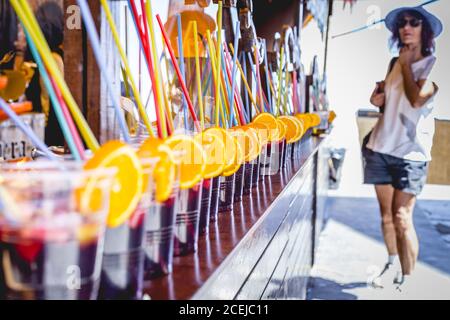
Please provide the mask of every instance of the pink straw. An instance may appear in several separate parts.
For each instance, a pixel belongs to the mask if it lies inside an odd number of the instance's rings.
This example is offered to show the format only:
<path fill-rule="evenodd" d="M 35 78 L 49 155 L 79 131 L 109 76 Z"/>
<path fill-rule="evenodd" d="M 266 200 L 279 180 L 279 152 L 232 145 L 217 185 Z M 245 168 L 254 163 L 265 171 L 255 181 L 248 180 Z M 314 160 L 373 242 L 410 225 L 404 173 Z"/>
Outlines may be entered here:
<path fill-rule="evenodd" d="M 75 146 L 77 149 L 81 159 L 86 161 L 85 151 L 84 146 L 71 116 L 67 106 L 62 96 L 61 92 L 59 88 L 56 84 L 53 78 L 49 75 L 50 79 L 63 114 L 74 141 Z"/>

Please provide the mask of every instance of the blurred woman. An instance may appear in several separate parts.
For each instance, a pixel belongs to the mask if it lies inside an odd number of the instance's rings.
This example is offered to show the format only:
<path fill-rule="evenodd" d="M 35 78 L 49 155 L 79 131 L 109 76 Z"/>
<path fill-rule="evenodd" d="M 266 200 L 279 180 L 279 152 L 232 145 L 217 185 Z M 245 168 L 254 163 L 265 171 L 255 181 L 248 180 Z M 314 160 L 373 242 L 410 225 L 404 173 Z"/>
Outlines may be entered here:
<path fill-rule="evenodd" d="M 371 103 L 381 109 L 382 114 L 373 131 L 367 136 L 363 145 L 364 179 L 366 184 L 374 184 L 382 217 L 382 230 L 389 257 L 384 269 L 374 283 L 383 286 L 386 281 L 393 281 L 386 278 L 394 268 L 398 256 L 402 271 L 395 277 L 394 282 L 400 291 L 407 291 L 406 286 L 409 282 L 408 278 L 413 272 L 419 254 L 419 243 L 413 223 L 413 213 L 417 197 L 421 192 L 426 182 L 428 165 L 431 160 L 431 152 L 434 132 L 433 99 L 439 88 L 432 80 L 432 72 L 436 59 L 434 55 L 435 45 L 434 39 L 441 34 L 443 27 L 438 18 L 420 6 L 399 8 L 390 12 L 386 18 L 386 26 L 392 33 L 391 43 L 399 49 L 399 56 L 391 61 L 386 79 L 378 83 L 371 97 Z"/>

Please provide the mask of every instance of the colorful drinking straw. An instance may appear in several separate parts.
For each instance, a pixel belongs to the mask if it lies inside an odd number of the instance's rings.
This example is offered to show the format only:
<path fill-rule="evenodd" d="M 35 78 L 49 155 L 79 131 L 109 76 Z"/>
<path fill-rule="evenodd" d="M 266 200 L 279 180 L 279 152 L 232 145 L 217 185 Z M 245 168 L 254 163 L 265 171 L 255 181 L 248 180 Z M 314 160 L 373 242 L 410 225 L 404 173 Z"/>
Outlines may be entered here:
<path fill-rule="evenodd" d="M 220 92 L 220 77 L 221 63 L 220 52 L 222 48 L 222 10 L 223 12 L 222 5 L 222 1 L 219 1 L 218 8 L 218 13 L 217 22 L 218 20 L 217 29 L 217 34 L 216 61 L 217 65 L 216 66 L 216 88 L 217 92 Z M 216 98 L 215 111 L 215 121 L 217 125 L 219 122 L 219 116 L 220 100 Z"/>
<path fill-rule="evenodd" d="M 300 113 L 300 104 L 298 94 L 298 84 L 297 77 L 297 73 L 294 69 L 292 76 L 293 86 L 293 90 L 294 108 L 294 112 L 296 113 Z"/>
<path fill-rule="evenodd" d="M 273 104 L 272 97 L 270 89 L 270 80 L 269 78 L 270 76 L 268 68 L 268 63 L 269 63 L 268 59 L 267 50 L 267 46 L 265 40 L 264 41 L 264 60 L 265 58 L 264 68 L 266 79 L 266 86 L 268 102 L 269 102 L 270 111 L 273 115 L 274 110 L 273 109 Z"/>
<path fill-rule="evenodd" d="M 236 94 L 236 90 L 232 91 L 232 80 L 233 82 L 231 71 L 232 70 L 231 66 L 232 64 L 231 57 L 226 57 L 230 59 L 225 59 L 225 54 L 222 54 L 224 67 L 224 72 L 226 73 L 225 77 L 228 81 L 227 80 L 227 84 L 229 87 L 229 94 L 231 98 L 230 103 L 229 101 L 230 107 L 230 121 L 233 120 L 235 125 L 241 125 L 243 124 L 243 120 L 241 116 L 239 100 L 237 95 Z M 226 43 L 224 43 L 224 47 L 226 47 Z M 234 115 L 236 114 L 237 116 Z M 230 125 L 231 127 L 231 122 Z"/>
<path fill-rule="evenodd" d="M 233 124 L 238 125 L 235 115 L 233 111 L 234 109 L 234 101 L 233 99 L 230 100 L 228 99 L 231 94 L 232 99 L 234 97 L 234 96 L 231 91 L 231 85 L 232 87 L 231 81 L 232 81 L 231 77 L 231 73 L 228 69 L 228 66 L 225 60 L 224 55 L 222 50 L 221 54 L 222 66 L 221 77 L 223 85 L 225 88 L 225 92 L 229 95 L 226 95 L 226 103 L 228 119 L 228 127 L 232 128 Z"/>
<path fill-rule="evenodd" d="M 198 101 L 200 117 L 201 126 L 202 132 L 205 128 L 204 109 L 203 102 L 202 87 L 200 71 L 199 49 L 198 42 L 198 38 L 197 21 L 192 21 L 193 26 L 194 46 L 196 72 L 196 74 L 198 97 Z"/>
<path fill-rule="evenodd" d="M 243 115 L 242 107 L 243 107 L 242 99 L 241 99 L 239 91 L 236 85 L 235 84 L 233 92 L 233 95 L 235 106 L 237 112 L 239 123 L 239 125 L 244 125 L 242 124 L 246 123 L 245 119 Z M 236 65 L 237 57 L 236 58 L 234 62 L 234 65 L 233 64 L 232 58 L 230 55 L 228 51 L 226 51 L 227 62 L 227 66 L 226 70 L 229 78 L 229 81 L 233 82 L 233 81 L 232 77 L 236 77 Z M 235 74 L 232 76 L 230 70 L 231 69 L 230 65 L 234 66 L 233 68 L 235 72 Z M 233 80 L 236 81 L 236 79 Z"/>
<path fill-rule="evenodd" d="M 283 45 L 281 49 L 280 64 L 278 72 L 278 86 L 279 86 L 278 90 L 277 107 L 277 111 L 276 115 L 279 116 L 280 114 L 280 109 L 282 90 L 282 83 L 281 85 L 282 79 L 282 72 L 284 60 L 284 48 Z"/>
<path fill-rule="evenodd" d="M 54 90 L 48 74 L 43 62 L 38 52 L 34 43 L 28 34 L 28 32 L 24 27 L 24 30 L 27 40 L 28 45 L 36 63 L 43 81 L 46 88 L 57 118 L 59 124 L 65 139 L 70 150 L 76 161 L 77 160 L 81 160 L 81 156 L 79 151 L 74 141 L 74 139 L 70 129 L 62 111 L 57 97 Z"/>
<path fill-rule="evenodd" d="M 261 112 L 261 110 L 258 110 L 258 106 L 253 96 L 252 91 L 252 90 L 249 85 L 247 79 L 246 70 L 245 73 L 240 64 L 239 61 L 236 61 L 238 68 L 240 71 L 242 79 L 247 90 L 247 92 L 252 103 L 252 104 L 254 107 L 257 114 Z M 232 54 L 234 54 L 234 48 L 230 43 L 230 49 Z M 245 53 L 244 55 L 244 62 L 245 60 Z M 227 50 L 227 48 L 224 49 Z"/>
<path fill-rule="evenodd" d="M 51 84 L 58 100 L 63 115 L 66 120 L 68 126 L 74 140 L 74 142 L 81 159 L 84 160 L 86 159 L 84 150 L 84 146 L 79 135 L 75 125 L 66 104 L 62 96 L 60 91 L 53 78 L 50 78 Z"/>
<path fill-rule="evenodd" d="M 233 56 L 232 83 L 232 88 L 230 96 L 230 102 L 232 105 L 233 94 L 234 96 L 236 85 L 236 79 L 237 67 L 238 47 L 238 43 L 240 36 L 240 22 L 238 21 L 236 22 L 235 33 L 234 46 L 236 49 Z M 233 111 L 233 107 L 231 111 L 232 113 Z"/>
<path fill-rule="evenodd" d="M 112 87 L 105 62 L 101 55 L 101 50 L 100 41 L 93 19 L 92 15 L 90 11 L 86 0 L 77 0 L 81 13 L 87 32 L 89 38 L 91 42 L 92 49 L 98 65 L 114 108 L 117 119 L 122 132 L 122 134 L 126 143 L 130 143 L 130 138 L 128 128 L 126 124 L 125 118 L 120 107 L 120 103 L 117 95 L 115 91 Z"/>
<path fill-rule="evenodd" d="M 216 66 L 217 65 L 216 58 L 216 54 L 214 50 L 214 46 L 211 35 L 209 30 L 207 30 L 207 34 L 208 46 L 210 52 L 211 62 L 211 66 L 213 73 L 214 80 L 214 84 L 217 89 L 215 91 L 215 95 L 216 99 L 221 99 L 222 103 L 219 106 L 220 110 L 214 110 L 215 112 L 220 114 L 222 122 L 224 127 L 229 123 L 226 122 L 226 118 L 224 112 L 224 106 L 226 105 L 229 110 L 228 101 L 225 94 L 224 87 L 223 77 L 220 76 L 220 72 L 217 71 Z M 220 122 L 215 123 L 218 127 Z M 216 79 L 218 79 L 218 84 Z"/>
<path fill-rule="evenodd" d="M 179 81 L 184 95 L 188 104 L 189 110 L 194 121 L 197 130 L 200 131 L 200 127 L 198 121 L 193 104 L 188 93 L 188 91 L 184 81 L 183 80 L 177 61 L 170 43 L 170 41 L 162 23 L 160 16 L 157 13 L 156 17 L 164 39 L 165 44 L 168 50 L 174 67 Z"/>
<path fill-rule="evenodd" d="M 10 2 L 20 20 L 30 36 L 33 40 L 50 73 L 60 89 L 62 94 L 79 129 L 87 145 L 92 151 L 96 151 L 99 147 L 99 144 L 93 133 L 89 127 L 69 89 L 52 55 L 41 29 L 40 28 L 32 10 L 26 0 L 11 0 Z"/>
<path fill-rule="evenodd" d="M 142 22 L 144 27 L 144 31 L 140 31 L 141 34 L 146 47 L 147 65 L 148 66 L 150 75 L 154 90 L 155 111 L 157 119 L 158 131 L 158 135 L 160 138 L 167 137 L 167 133 L 166 118 L 162 105 L 164 102 L 161 97 L 162 93 L 160 87 L 159 81 L 157 79 L 158 70 L 155 70 L 156 65 L 153 59 L 157 59 L 157 55 L 153 56 L 153 54 L 150 50 L 150 35 L 146 10 L 144 1 L 141 0 Z M 136 25 L 139 20 L 139 14 L 138 16 L 136 12 Z"/>
<path fill-rule="evenodd" d="M 56 156 L 48 150 L 48 148 L 45 143 L 41 141 L 33 131 L 30 126 L 23 122 L 20 118 L 2 98 L 0 98 L 0 107 L 23 133 L 29 138 L 34 145 L 44 153 L 47 158 L 54 161 L 58 160 Z"/>
<path fill-rule="evenodd" d="M 245 112 L 244 112 L 247 122 L 249 122 L 249 120 L 251 117 L 250 118 L 249 113 L 251 113 L 251 106 L 249 102 L 249 95 L 247 91 L 244 95 L 245 97 Z M 241 55 L 242 60 L 244 65 L 246 65 L 245 54 L 246 53 L 242 52 Z M 244 70 L 246 72 L 240 74 L 243 76 L 241 77 L 246 79 L 247 77 L 246 71 Z M 240 68 L 240 61 L 236 61 L 238 62 L 238 67 L 240 71 L 241 73 L 242 69 Z"/>
<path fill-rule="evenodd" d="M 106 18 L 110 28 L 117 48 L 121 57 L 122 62 L 125 70 L 130 81 L 134 97 L 138 107 L 139 112 L 149 133 L 150 136 L 154 136 L 150 120 L 144 107 L 138 90 L 127 59 L 126 55 L 122 46 L 120 42 L 120 38 L 110 9 L 107 0 L 101 0 L 101 5 L 105 13 Z"/>
<path fill-rule="evenodd" d="M 262 86 L 260 71 L 259 54 L 258 49 L 255 44 L 255 46 L 253 48 L 255 60 L 254 59 L 256 72 L 256 77 L 258 89 L 260 101 L 261 104 L 264 105 L 263 93 Z"/>
<path fill-rule="evenodd" d="M 177 14 L 177 18 L 178 40 L 178 45 L 179 61 L 180 69 L 183 80 L 184 81 L 186 82 L 185 63 L 184 57 L 183 42 L 182 23 L 180 14 Z M 185 130 L 188 130 L 188 116 L 186 100 L 183 96 L 183 106 L 184 120 Z"/>
<path fill-rule="evenodd" d="M 145 15 L 147 19 L 147 23 L 149 28 L 149 33 L 150 37 L 152 54 L 154 58 L 153 62 L 154 64 L 155 75 L 155 79 L 157 84 L 158 95 L 160 103 L 160 106 L 164 106 L 166 117 L 169 123 L 169 130 L 168 135 L 170 135 L 173 130 L 172 114 L 163 81 L 160 64 L 158 58 L 157 49 L 155 37 L 153 17 L 151 2 L 150 0 L 147 0 L 145 4 Z M 163 41 L 164 44 L 164 38 Z"/>

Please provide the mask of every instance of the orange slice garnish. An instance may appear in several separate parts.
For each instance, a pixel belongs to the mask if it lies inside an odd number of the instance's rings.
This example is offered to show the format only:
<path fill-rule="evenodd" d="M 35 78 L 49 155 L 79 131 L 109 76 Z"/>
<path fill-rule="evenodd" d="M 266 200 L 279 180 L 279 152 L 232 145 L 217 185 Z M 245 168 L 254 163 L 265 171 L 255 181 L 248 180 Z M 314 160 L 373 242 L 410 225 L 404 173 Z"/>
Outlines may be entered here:
<path fill-rule="evenodd" d="M 248 124 L 248 126 L 256 130 L 258 137 L 260 142 L 261 148 L 269 143 L 269 130 L 268 126 L 262 123 L 250 123 L 252 124 Z"/>
<path fill-rule="evenodd" d="M 269 138 L 268 140 L 272 142 L 277 141 L 279 138 L 279 126 L 277 120 L 272 114 L 268 113 L 262 113 L 258 115 L 253 119 L 253 123 L 261 123 L 266 124 L 269 130 Z"/>
<path fill-rule="evenodd" d="M 206 155 L 206 166 L 203 177 L 206 179 L 214 178 L 220 176 L 224 169 L 226 164 L 225 161 L 225 145 L 222 139 L 216 135 L 203 132 L 195 136 L 195 139 L 201 144 Z"/>
<path fill-rule="evenodd" d="M 286 136 L 287 128 L 284 122 L 277 119 L 278 129 L 278 137 L 277 141 L 282 141 Z"/>
<path fill-rule="evenodd" d="M 312 125 L 310 117 L 306 114 L 299 114 L 295 115 L 295 117 L 300 120 L 303 121 L 304 127 L 305 132 L 309 130 L 310 129 Z"/>
<path fill-rule="evenodd" d="M 297 124 L 299 130 L 296 136 L 293 138 L 293 142 L 291 143 L 294 143 L 300 140 L 306 132 L 303 120 L 301 120 L 294 116 L 288 116 L 291 120 Z"/>
<path fill-rule="evenodd" d="M 110 194 L 110 201 L 109 212 L 107 222 L 108 227 L 113 228 L 120 226 L 128 220 L 136 208 L 140 200 L 142 194 L 143 176 L 143 170 L 141 164 L 137 155 L 133 149 L 120 141 L 111 141 L 102 146 L 84 166 L 85 170 L 92 170 L 104 168 L 115 168 L 114 181 Z M 88 211 L 99 207 L 101 193 L 94 176 L 88 180 L 81 192 L 81 207 L 83 211 Z"/>
<path fill-rule="evenodd" d="M 322 120 L 319 114 L 313 113 L 309 116 L 311 116 L 313 120 L 313 126 L 315 127 L 320 125 L 322 121 Z"/>
<path fill-rule="evenodd" d="M 259 141 L 258 143 L 256 136 L 256 132 L 253 137 L 249 127 L 245 129 L 242 127 L 235 127 L 230 129 L 232 135 L 236 137 L 239 144 L 244 154 L 244 162 L 248 162 L 254 159 L 254 154 L 258 152 L 258 147 Z"/>
<path fill-rule="evenodd" d="M 155 198 L 157 202 L 165 202 L 170 196 L 174 187 L 176 172 L 176 168 L 174 156 L 171 149 L 167 145 L 163 144 L 163 140 L 156 138 L 149 138 L 143 143 L 138 151 L 138 155 L 141 160 L 144 171 L 144 184 L 143 188 L 144 192 L 148 189 L 148 185 L 151 177 L 154 179 L 155 189 Z M 154 168 L 150 168 L 153 166 L 144 160 L 152 158 L 158 158 L 156 164 L 154 164 Z"/>
<path fill-rule="evenodd" d="M 232 140 L 235 146 L 236 152 L 231 166 L 226 167 L 222 175 L 226 177 L 228 177 L 232 175 L 238 171 L 244 162 L 244 153 L 238 141 L 237 137 L 233 136 L 232 135 Z"/>
<path fill-rule="evenodd" d="M 201 144 L 192 137 L 179 134 L 169 138 L 164 142 L 175 154 L 175 161 L 180 167 L 180 189 L 190 189 L 200 182 L 203 178 L 206 167 L 206 156 Z"/>
<path fill-rule="evenodd" d="M 332 110 L 333 111 L 330 111 L 328 119 L 328 122 L 331 123 L 335 120 L 337 116 L 336 112 Z"/>
<path fill-rule="evenodd" d="M 254 160 L 258 157 L 262 150 L 262 147 L 259 138 L 257 130 L 249 126 L 242 126 L 241 129 L 245 131 L 250 140 L 251 147 L 250 155 L 247 161 L 250 162 Z"/>
<path fill-rule="evenodd" d="M 207 129 L 204 133 L 208 135 L 215 135 L 224 142 L 225 148 L 225 165 L 223 171 L 228 172 L 232 171 L 236 165 L 237 153 L 237 149 L 236 142 L 228 131 L 222 128 L 217 127 Z"/>
<path fill-rule="evenodd" d="M 281 116 L 277 119 L 279 120 L 285 124 L 286 128 L 286 142 L 289 144 L 294 143 L 296 140 L 300 135 L 300 131 L 303 129 L 299 126 L 301 125 L 299 121 L 296 121 L 295 117 L 287 116 Z"/>

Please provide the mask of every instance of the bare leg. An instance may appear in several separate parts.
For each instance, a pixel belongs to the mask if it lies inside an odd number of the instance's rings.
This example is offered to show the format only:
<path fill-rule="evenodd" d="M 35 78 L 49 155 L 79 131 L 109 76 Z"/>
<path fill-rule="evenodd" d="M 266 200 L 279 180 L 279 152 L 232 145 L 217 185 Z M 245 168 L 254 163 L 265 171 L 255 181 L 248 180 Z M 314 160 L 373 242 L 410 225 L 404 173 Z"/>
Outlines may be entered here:
<path fill-rule="evenodd" d="M 413 223 L 413 213 L 416 201 L 416 197 L 414 195 L 408 194 L 398 190 L 395 190 L 394 195 L 392 211 L 394 214 L 394 222 L 396 233 L 398 251 L 403 275 L 410 275 L 414 269 L 418 257 L 419 245 L 416 232 Z"/>
<path fill-rule="evenodd" d="M 394 195 L 394 188 L 390 185 L 376 185 L 375 188 L 380 209 L 382 221 L 382 228 L 384 240 L 387 248 L 388 253 L 390 256 L 397 255 L 397 249 L 396 232 L 394 224 L 394 216 L 392 211 L 392 207 Z"/>

